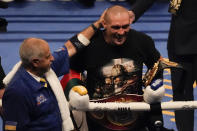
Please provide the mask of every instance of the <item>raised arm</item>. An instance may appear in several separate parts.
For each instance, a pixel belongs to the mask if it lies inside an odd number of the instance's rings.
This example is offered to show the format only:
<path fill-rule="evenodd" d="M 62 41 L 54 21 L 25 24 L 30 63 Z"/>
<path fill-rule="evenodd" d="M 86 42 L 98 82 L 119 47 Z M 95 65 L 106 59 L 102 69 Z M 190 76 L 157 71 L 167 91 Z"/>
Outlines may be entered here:
<path fill-rule="evenodd" d="M 64 76 L 61 81 L 62 86 L 64 90 L 64 92 L 69 102 L 72 107 L 77 107 L 82 109 L 87 107 L 89 103 L 89 97 L 87 89 L 86 89 L 84 84 L 81 80 L 81 77 L 80 72 L 72 69 L 72 70 L 69 71 L 69 74 L 64 75 Z M 101 29 L 101 24 L 103 21 L 104 16 L 106 11 L 104 11 L 98 20 L 93 23 L 78 34 L 74 36 L 68 41 L 65 44 L 66 48 L 67 47 L 69 54 L 70 57 L 82 49 L 90 43 L 90 40 L 95 33 L 100 27 Z M 89 41 L 89 43 L 88 44 L 85 42 Z"/>
<path fill-rule="evenodd" d="M 78 34 L 74 36 L 69 40 L 65 43 L 66 48 L 68 49 L 68 53 L 70 57 L 74 55 L 77 51 L 80 51 L 83 47 L 87 46 L 90 42 L 89 40 L 90 40 L 97 30 L 101 28 L 101 24 L 103 20 L 104 15 L 106 11 L 107 10 L 105 10 L 97 21 L 92 24 L 86 28 L 81 32 Z"/>
<path fill-rule="evenodd" d="M 130 14 L 131 20 L 134 22 L 136 22 L 139 18 L 140 17 L 145 13 L 143 12 L 146 12 L 153 4 L 156 0 L 136 0 L 136 1 L 132 6 L 129 12 Z"/>

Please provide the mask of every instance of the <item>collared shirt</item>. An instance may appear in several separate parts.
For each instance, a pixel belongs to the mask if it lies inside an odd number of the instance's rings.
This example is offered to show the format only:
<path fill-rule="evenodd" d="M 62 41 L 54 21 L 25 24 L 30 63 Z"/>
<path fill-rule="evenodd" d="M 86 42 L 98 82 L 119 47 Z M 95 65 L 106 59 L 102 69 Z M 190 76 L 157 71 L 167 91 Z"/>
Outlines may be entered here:
<path fill-rule="evenodd" d="M 5 122 L 5 128 L 20 131 L 62 131 L 62 121 L 60 112 L 56 98 L 52 90 L 51 89 L 50 85 L 45 89 L 40 82 L 36 81 L 39 80 L 26 71 L 23 67 L 20 67 L 6 89 L 5 93 L 3 97 L 4 118 Z M 55 72 L 57 76 L 61 76 L 63 74 L 67 73 L 69 70 L 68 55 L 67 50 L 62 50 L 52 53 L 55 59 L 51 66 Z"/>
<path fill-rule="evenodd" d="M 35 75 L 28 71 L 27 72 L 38 82 L 40 82 L 41 78 L 41 77 Z"/>

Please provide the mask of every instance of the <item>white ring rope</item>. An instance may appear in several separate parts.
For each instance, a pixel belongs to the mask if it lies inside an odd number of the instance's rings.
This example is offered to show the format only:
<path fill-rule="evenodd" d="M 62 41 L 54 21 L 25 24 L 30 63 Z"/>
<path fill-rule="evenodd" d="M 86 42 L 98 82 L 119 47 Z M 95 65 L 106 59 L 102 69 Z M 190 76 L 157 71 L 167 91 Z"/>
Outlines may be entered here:
<path fill-rule="evenodd" d="M 123 110 L 140 111 L 149 111 L 150 109 L 150 104 L 148 104 L 144 102 L 133 102 L 127 103 L 119 102 L 111 102 L 101 103 L 89 102 L 89 107 L 86 109 L 78 109 L 74 107 L 70 107 L 74 110 L 89 111 L 102 111 L 119 110 Z M 161 109 L 164 110 L 186 110 L 197 109 L 197 101 L 176 101 L 172 102 L 162 102 L 161 105 Z"/>
<path fill-rule="evenodd" d="M 101 103 L 89 102 L 89 107 L 86 109 L 78 109 L 74 107 L 70 107 L 74 110 L 89 111 L 102 111 L 119 110 L 123 110 L 140 111 L 149 111 L 150 109 L 150 104 L 148 104 L 144 102 L 131 102 L 127 103 L 119 102 L 111 102 Z M 161 109 L 164 110 L 186 110 L 197 109 L 197 101 L 176 101 L 172 102 L 162 102 L 161 105 Z M 2 99 L 0 99 L 0 107 L 2 107 Z"/>

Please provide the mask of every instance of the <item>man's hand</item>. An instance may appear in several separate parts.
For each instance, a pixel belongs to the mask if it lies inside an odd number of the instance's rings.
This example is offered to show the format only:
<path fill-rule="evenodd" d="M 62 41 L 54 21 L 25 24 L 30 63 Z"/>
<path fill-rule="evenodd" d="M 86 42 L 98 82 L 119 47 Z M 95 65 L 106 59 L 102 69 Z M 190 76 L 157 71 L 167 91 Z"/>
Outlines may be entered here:
<path fill-rule="evenodd" d="M 1 89 L 0 90 L 0 98 L 1 100 L 5 91 L 5 88 Z"/>
<path fill-rule="evenodd" d="M 130 18 L 130 24 L 132 24 L 135 19 L 135 15 L 133 11 L 128 11 Z"/>
<path fill-rule="evenodd" d="M 163 85 L 163 81 L 161 79 L 157 79 L 153 81 L 152 84 L 147 86 L 144 91 L 143 97 L 145 102 L 151 104 L 159 102 L 161 102 L 163 97 L 165 93 L 165 89 Z"/>
<path fill-rule="evenodd" d="M 100 29 L 102 27 L 102 23 L 104 20 L 105 14 L 107 10 L 108 9 L 105 9 L 99 19 L 94 23 L 93 23 L 97 29 Z"/>
<path fill-rule="evenodd" d="M 81 109 L 87 109 L 87 108 L 89 105 L 89 95 L 87 94 L 88 92 L 86 88 L 84 86 L 78 85 L 79 86 L 75 86 L 70 90 L 69 97 L 69 102 L 72 108 Z"/>

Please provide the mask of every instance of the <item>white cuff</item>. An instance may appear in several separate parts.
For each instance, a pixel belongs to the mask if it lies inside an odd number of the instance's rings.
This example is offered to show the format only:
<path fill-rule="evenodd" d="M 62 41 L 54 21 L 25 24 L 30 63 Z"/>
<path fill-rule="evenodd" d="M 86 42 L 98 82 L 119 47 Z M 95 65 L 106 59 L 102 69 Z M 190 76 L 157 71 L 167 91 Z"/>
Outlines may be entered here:
<path fill-rule="evenodd" d="M 83 34 L 79 34 L 77 37 L 80 42 L 85 46 L 89 45 L 90 41 L 90 40 L 87 39 Z"/>

